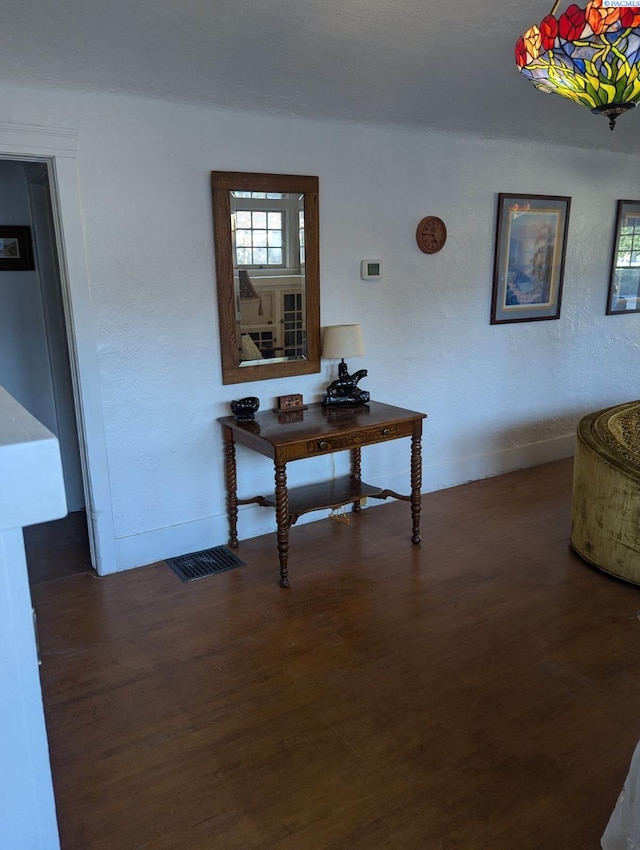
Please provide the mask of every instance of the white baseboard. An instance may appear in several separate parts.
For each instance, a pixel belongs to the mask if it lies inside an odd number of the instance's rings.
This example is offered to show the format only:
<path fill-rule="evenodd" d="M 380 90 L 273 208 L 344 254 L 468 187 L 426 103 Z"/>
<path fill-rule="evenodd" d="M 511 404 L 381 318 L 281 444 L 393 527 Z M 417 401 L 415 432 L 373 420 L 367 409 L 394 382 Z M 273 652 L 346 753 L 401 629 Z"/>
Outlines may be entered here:
<path fill-rule="evenodd" d="M 422 492 L 426 493 L 572 456 L 574 452 L 575 439 L 574 434 L 525 446 L 472 456 L 434 466 L 423 468 Z M 226 515 L 222 514 L 190 522 L 116 539 L 117 570 L 122 571 L 192 552 L 228 544 L 228 527 Z M 241 540 L 276 531 L 275 511 L 254 505 L 239 507 L 238 535 Z M 367 483 L 409 495 L 409 468 L 378 478 L 366 476 Z M 328 518 L 328 509 L 303 514 L 296 526 Z M 384 504 L 372 498 L 366 507 Z M 274 565 L 277 558 L 274 544 Z"/>
<path fill-rule="evenodd" d="M 575 449 L 575 433 L 564 436 L 527 445 L 484 454 L 475 455 L 423 469 L 423 492 L 429 492 L 526 468 L 573 456 Z"/>
<path fill-rule="evenodd" d="M 229 535 L 227 518 L 225 514 L 205 518 L 188 523 L 156 529 L 151 531 L 116 539 L 117 570 L 111 572 L 128 570 L 140 566 L 148 565 L 165 559 L 222 545 L 227 545 Z M 275 511 L 254 505 L 240 506 L 238 518 L 238 534 L 240 541 L 276 531 Z M 319 510 L 304 515 L 297 521 L 296 526 L 327 518 L 328 510 Z M 278 563 L 274 543 L 274 563 Z"/>

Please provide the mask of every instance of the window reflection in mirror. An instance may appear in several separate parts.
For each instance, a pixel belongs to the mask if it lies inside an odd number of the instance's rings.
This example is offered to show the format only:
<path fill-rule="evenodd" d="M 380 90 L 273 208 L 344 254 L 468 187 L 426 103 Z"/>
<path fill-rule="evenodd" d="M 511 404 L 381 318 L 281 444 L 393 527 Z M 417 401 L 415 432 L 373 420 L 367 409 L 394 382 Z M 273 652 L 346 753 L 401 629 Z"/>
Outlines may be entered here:
<path fill-rule="evenodd" d="M 618 200 L 617 219 L 607 311 L 608 315 L 627 312 L 640 312 L 640 201 L 634 201 Z"/>
<path fill-rule="evenodd" d="M 235 172 L 212 172 L 214 227 L 223 382 L 228 383 L 319 372 L 320 367 L 318 183 L 316 176 L 254 174 Z"/>

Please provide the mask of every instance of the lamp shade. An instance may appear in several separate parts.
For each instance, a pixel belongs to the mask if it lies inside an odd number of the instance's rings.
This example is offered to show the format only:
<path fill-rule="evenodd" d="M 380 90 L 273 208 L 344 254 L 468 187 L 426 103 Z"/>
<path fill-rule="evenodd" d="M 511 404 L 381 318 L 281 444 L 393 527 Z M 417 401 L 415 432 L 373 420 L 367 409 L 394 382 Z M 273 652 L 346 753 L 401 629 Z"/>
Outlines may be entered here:
<path fill-rule="evenodd" d="M 363 355 L 365 353 L 360 324 L 348 324 L 346 325 L 339 325 L 329 326 L 324 329 L 322 348 L 322 357 L 329 359 L 337 359 Z"/>
<path fill-rule="evenodd" d="M 590 0 L 584 9 L 572 3 L 565 13 L 555 19 L 554 12 L 559 4 L 559 0 L 551 14 L 547 15 L 539 25 L 532 26 L 517 42 L 515 53 L 517 67 L 540 91 L 554 93 L 587 107 L 593 112 L 607 116 L 612 130 L 619 115 L 633 108 L 640 99 L 640 6 L 603 6 L 603 0 Z"/>

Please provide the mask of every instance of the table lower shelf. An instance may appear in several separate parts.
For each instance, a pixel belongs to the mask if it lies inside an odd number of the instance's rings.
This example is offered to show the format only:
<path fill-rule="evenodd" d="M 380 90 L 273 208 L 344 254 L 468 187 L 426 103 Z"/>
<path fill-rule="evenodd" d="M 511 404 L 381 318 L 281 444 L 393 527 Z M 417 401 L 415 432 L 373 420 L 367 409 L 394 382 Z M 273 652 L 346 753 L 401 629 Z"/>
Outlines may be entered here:
<path fill-rule="evenodd" d="M 292 524 L 302 515 L 308 512 L 321 509 L 332 509 L 356 502 L 365 497 L 378 498 L 386 498 L 388 492 L 348 476 L 344 476 L 326 482 L 293 488 L 288 491 L 288 513 Z M 261 505 L 276 508 L 276 502 L 275 495 L 247 500 L 239 500 L 239 503 L 257 502 Z"/>

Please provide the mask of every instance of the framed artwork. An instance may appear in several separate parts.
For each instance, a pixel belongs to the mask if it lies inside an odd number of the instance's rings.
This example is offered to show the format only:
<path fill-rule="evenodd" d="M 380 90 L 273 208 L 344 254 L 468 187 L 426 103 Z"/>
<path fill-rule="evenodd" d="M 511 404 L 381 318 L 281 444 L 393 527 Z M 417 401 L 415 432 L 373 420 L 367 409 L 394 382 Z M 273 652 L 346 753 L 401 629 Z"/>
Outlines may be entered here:
<path fill-rule="evenodd" d="M 606 311 L 606 315 L 616 315 L 625 313 L 640 312 L 640 201 L 619 200 L 617 206 L 617 216 Z"/>
<path fill-rule="evenodd" d="M 558 319 L 560 314 L 566 242 L 571 199 L 563 196 L 518 195 L 499 193 L 498 198 L 497 221 L 491 314 L 491 324 Z"/>
<path fill-rule="evenodd" d="M 34 270 L 34 261 L 30 228 L 26 226 L 6 226 L 0 225 L 0 271 Z"/>

